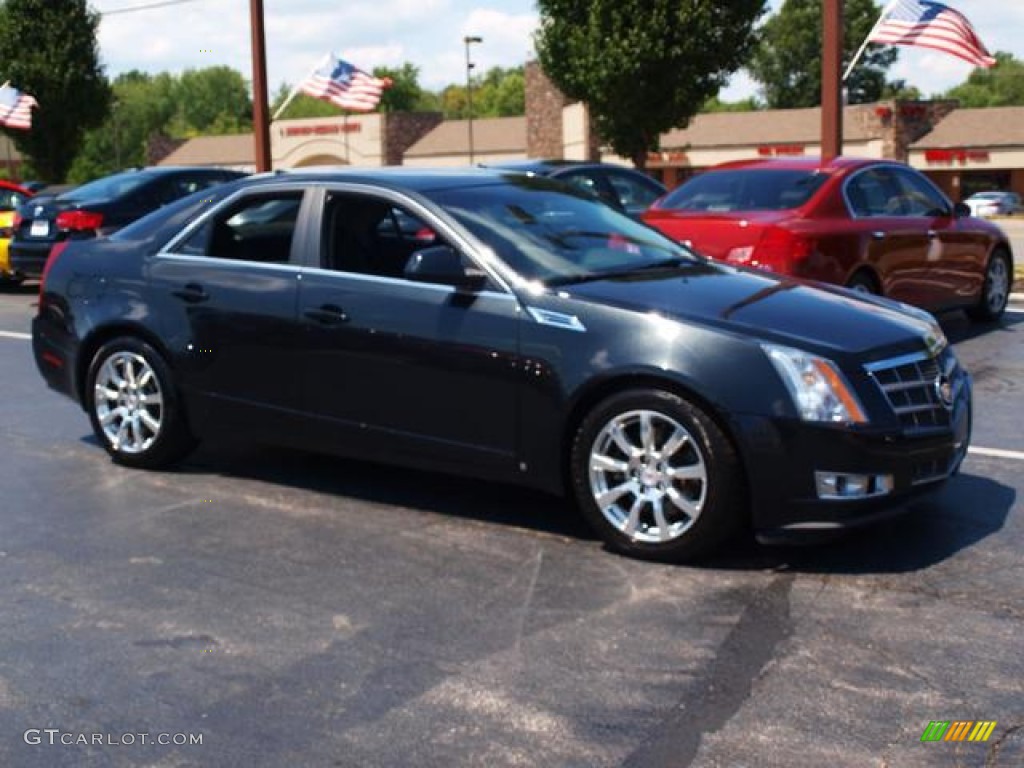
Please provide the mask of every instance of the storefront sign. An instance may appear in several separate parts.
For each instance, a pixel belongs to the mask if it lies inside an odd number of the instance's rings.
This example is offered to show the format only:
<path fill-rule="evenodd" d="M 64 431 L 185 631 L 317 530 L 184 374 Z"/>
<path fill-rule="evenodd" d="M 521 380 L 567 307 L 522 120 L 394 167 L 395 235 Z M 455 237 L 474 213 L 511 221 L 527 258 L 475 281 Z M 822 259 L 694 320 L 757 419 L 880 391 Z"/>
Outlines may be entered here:
<path fill-rule="evenodd" d="M 362 127 L 361 123 L 343 123 L 339 124 L 302 125 L 294 126 L 289 126 L 281 128 L 281 135 L 287 137 L 317 135 L 330 135 L 344 133 L 355 133 L 360 132 Z"/>
<path fill-rule="evenodd" d="M 990 153 L 986 150 L 954 149 L 936 149 L 932 150 L 925 150 L 925 160 L 928 165 L 964 165 L 970 162 L 976 162 L 986 163 L 990 161 Z"/>
<path fill-rule="evenodd" d="M 793 144 L 791 145 L 762 145 L 757 148 L 757 152 L 760 157 L 800 156 L 805 154 L 805 146 Z"/>

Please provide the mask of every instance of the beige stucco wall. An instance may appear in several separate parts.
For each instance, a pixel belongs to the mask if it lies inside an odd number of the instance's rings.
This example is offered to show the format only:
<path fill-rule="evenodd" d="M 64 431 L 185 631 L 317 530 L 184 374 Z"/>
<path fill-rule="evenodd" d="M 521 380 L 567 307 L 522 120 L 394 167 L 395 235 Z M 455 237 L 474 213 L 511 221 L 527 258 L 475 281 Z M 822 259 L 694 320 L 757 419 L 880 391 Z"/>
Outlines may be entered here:
<path fill-rule="evenodd" d="M 276 122 L 271 125 L 271 151 L 274 168 L 290 168 L 308 165 L 312 161 L 318 164 L 346 164 L 356 166 L 378 167 L 384 164 L 383 122 L 380 114 L 360 115 L 298 119 Z"/>
<path fill-rule="evenodd" d="M 455 167 L 468 165 L 468 153 L 445 155 L 436 155 L 421 157 L 404 156 L 403 166 L 424 167 Z M 516 161 L 526 159 L 526 152 L 481 152 L 477 149 L 474 153 L 474 163 L 488 165 L 486 164 Z"/>
<path fill-rule="evenodd" d="M 909 163 L 912 167 L 926 171 L 938 171 L 953 170 L 968 171 L 983 170 L 988 171 L 1004 169 L 1024 168 L 1024 146 L 1019 147 L 986 149 L 981 147 L 975 148 L 966 148 L 966 153 L 963 158 L 957 157 L 948 162 L 929 162 L 926 156 L 926 150 L 918 149 L 910 150 Z M 952 151 L 957 152 L 961 150 L 940 150 L 935 151 Z M 975 153 L 982 152 L 980 157 Z"/>

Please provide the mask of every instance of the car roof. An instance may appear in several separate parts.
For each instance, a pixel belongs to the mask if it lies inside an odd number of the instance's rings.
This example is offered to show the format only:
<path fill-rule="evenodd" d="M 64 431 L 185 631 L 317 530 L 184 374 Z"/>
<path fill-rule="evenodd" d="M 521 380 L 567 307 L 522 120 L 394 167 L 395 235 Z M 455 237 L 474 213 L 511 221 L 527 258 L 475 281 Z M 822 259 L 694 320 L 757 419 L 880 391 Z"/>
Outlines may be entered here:
<path fill-rule="evenodd" d="M 890 161 L 842 156 L 828 160 L 824 160 L 817 156 L 798 156 L 781 158 L 762 158 L 733 161 L 714 166 L 707 170 L 738 169 L 742 168 L 757 169 L 767 169 L 821 171 L 846 171 L 870 165 L 884 164 Z"/>
<path fill-rule="evenodd" d="M 497 169 L 477 167 L 431 168 L 393 166 L 378 168 L 353 168 L 349 166 L 319 166 L 295 170 L 281 170 L 253 175 L 237 183 L 241 186 L 246 186 L 285 181 L 292 181 L 300 183 L 313 182 L 332 182 L 363 183 L 417 191 L 422 191 L 500 183 L 509 176 L 509 169 Z"/>
<path fill-rule="evenodd" d="M 572 168 L 612 168 L 630 171 L 634 170 L 623 166 L 597 162 L 556 159 L 529 159 L 525 160 L 506 161 L 481 165 L 483 167 L 534 173 L 540 175 L 549 175 L 561 170 Z"/>

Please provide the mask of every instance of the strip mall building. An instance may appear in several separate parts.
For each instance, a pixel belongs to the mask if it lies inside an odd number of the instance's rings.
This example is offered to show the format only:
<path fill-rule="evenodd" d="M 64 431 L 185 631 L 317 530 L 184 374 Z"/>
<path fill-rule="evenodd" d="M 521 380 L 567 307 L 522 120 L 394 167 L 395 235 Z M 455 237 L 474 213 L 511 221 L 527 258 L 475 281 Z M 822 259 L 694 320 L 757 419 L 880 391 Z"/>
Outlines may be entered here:
<path fill-rule="evenodd" d="M 629 163 L 603 150 L 590 129 L 586 108 L 559 93 L 533 62 L 526 69 L 526 116 L 446 122 L 437 113 L 388 113 L 277 121 L 271 126 L 271 155 L 274 169 L 336 164 L 376 168 L 383 165 L 452 166 L 470 163 L 470 134 L 472 130 L 473 162 L 483 163 L 530 158 L 558 158 Z M 961 200 L 975 192 L 992 189 L 1012 190 L 1024 195 L 1024 107 L 958 109 L 956 101 L 890 101 L 846 107 L 843 114 L 844 155 L 900 160 L 928 174 L 953 200 Z M 648 157 L 648 172 L 671 187 L 693 174 L 728 160 L 820 154 L 821 110 L 809 109 L 700 114 L 684 129 L 672 130 L 661 136 L 659 150 Z M 255 167 L 252 135 L 201 137 L 191 139 L 161 161 L 168 165 L 215 165 L 251 170 Z"/>

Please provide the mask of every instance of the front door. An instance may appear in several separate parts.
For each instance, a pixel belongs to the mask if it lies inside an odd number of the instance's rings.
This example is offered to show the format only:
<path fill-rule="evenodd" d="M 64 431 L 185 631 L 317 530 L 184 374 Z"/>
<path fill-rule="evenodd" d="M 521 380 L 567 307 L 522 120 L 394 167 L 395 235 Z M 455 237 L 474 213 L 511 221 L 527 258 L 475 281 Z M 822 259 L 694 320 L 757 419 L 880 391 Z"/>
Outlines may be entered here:
<path fill-rule="evenodd" d="M 512 469 L 516 446 L 519 310 L 515 296 L 492 284 L 473 291 L 405 279 L 404 265 L 417 250 L 444 242 L 428 218 L 396 202 L 355 192 L 331 191 L 325 197 L 321 230 L 320 264 L 303 273 L 298 300 L 298 317 L 303 326 L 303 403 L 312 418 L 330 420 L 336 440 L 358 440 L 369 454 L 408 455 L 506 472 Z"/>

